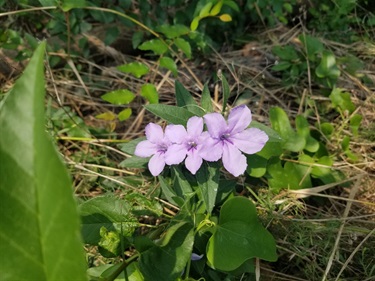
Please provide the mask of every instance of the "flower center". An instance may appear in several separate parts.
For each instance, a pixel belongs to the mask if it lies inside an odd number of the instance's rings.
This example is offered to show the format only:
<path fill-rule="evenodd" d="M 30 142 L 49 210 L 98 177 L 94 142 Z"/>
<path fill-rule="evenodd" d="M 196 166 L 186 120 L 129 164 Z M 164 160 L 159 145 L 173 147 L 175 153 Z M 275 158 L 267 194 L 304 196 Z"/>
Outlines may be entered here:
<path fill-rule="evenodd" d="M 189 151 L 193 149 L 196 149 L 197 145 L 198 144 L 194 141 L 188 141 L 187 144 L 188 148 L 188 152 Z"/>
<path fill-rule="evenodd" d="M 228 141 L 228 139 L 230 136 L 230 134 L 228 133 L 226 133 L 220 136 L 220 138 L 221 141 Z"/>
<path fill-rule="evenodd" d="M 159 144 L 157 148 L 157 151 L 161 153 L 165 153 L 167 151 L 168 147 L 166 144 Z"/>

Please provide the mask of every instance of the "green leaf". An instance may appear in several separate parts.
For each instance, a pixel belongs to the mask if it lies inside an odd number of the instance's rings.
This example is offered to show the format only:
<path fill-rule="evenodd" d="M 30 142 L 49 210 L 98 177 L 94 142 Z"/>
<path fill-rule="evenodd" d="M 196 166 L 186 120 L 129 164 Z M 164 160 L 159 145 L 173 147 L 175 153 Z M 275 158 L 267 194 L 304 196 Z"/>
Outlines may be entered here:
<path fill-rule="evenodd" d="M 159 95 L 156 88 L 153 84 L 145 83 L 147 84 L 143 84 L 141 88 L 141 96 L 145 98 L 151 104 L 158 104 L 159 100 Z"/>
<path fill-rule="evenodd" d="M 63 11 L 64 12 L 68 12 L 70 10 L 74 8 L 83 8 L 87 6 L 85 0 L 62 0 L 61 3 L 61 7 Z"/>
<path fill-rule="evenodd" d="M 145 105 L 145 108 L 152 113 L 157 116 L 165 120 L 169 123 L 174 124 L 180 124 L 186 126 L 187 122 L 190 117 L 195 116 L 195 114 L 191 112 L 186 109 L 174 106 L 161 104 L 152 104 L 148 105 Z"/>
<path fill-rule="evenodd" d="M 133 156 L 126 159 L 119 164 L 121 166 L 119 167 L 132 168 L 146 168 L 149 161 L 149 158 L 144 158 L 136 156 Z"/>
<path fill-rule="evenodd" d="M 163 194 L 168 201 L 169 202 L 177 206 L 179 206 L 179 202 L 175 199 L 178 198 L 178 197 L 176 193 L 171 186 L 172 185 L 169 185 L 164 177 L 159 175 L 158 177 L 161 189 L 162 189 Z"/>
<path fill-rule="evenodd" d="M 359 127 L 363 117 L 359 114 L 354 114 L 350 119 L 350 128 L 354 136 L 358 136 L 358 133 Z"/>
<path fill-rule="evenodd" d="M 39 0 L 39 1 L 43 7 L 52 6 L 58 5 L 57 4 L 57 0 Z"/>
<path fill-rule="evenodd" d="M 176 77 L 178 73 L 177 66 L 173 59 L 172 59 L 168 57 L 161 57 L 159 61 L 161 67 L 168 68 L 166 69 L 170 70 Z"/>
<path fill-rule="evenodd" d="M 190 26 L 191 31 L 194 31 L 198 28 L 200 20 L 200 17 L 195 17 L 191 23 Z"/>
<path fill-rule="evenodd" d="M 45 87 L 43 65 L 43 60 L 45 49 L 45 41 L 39 45 L 25 70 L 12 89 L 3 100 L 0 106 L 0 125 L 1 131 L 0 150 L 0 251 L 2 255 L 0 266 L 1 280 L 71 280 L 73 275 L 76 280 L 86 280 L 86 264 L 79 232 L 79 219 L 68 172 L 50 138 L 46 133 L 44 106 Z"/>
<path fill-rule="evenodd" d="M 131 115 L 132 114 L 132 110 L 131 108 L 127 108 L 118 113 L 118 119 L 121 121 L 127 120 Z"/>
<path fill-rule="evenodd" d="M 291 126 L 287 115 L 284 110 L 279 107 L 274 107 L 270 109 L 270 118 L 271 124 L 273 129 L 280 134 L 280 135 L 285 141 L 283 148 L 294 152 L 298 152 L 304 149 L 306 142 L 304 137 L 302 137 L 295 132 Z"/>
<path fill-rule="evenodd" d="M 188 105 L 197 105 L 197 103 L 189 92 L 180 82 L 176 80 L 175 83 L 176 102 L 178 107 L 184 107 Z"/>
<path fill-rule="evenodd" d="M 282 60 L 285 61 L 289 61 L 298 60 L 299 58 L 299 56 L 295 49 L 291 46 L 275 46 L 272 48 L 272 52 Z"/>
<path fill-rule="evenodd" d="M 188 261 L 190 260 L 194 241 L 194 233 L 192 224 L 183 221 L 170 227 L 162 238 L 159 244 L 141 253 L 141 256 L 139 262 L 140 269 L 146 280 L 161 281 L 175 281 L 179 277 L 180 277 Z"/>
<path fill-rule="evenodd" d="M 95 118 L 107 121 L 112 121 L 116 119 L 116 114 L 112 113 L 114 112 L 108 111 L 103 113 L 102 113 L 95 116 Z"/>
<path fill-rule="evenodd" d="M 211 96 L 208 88 L 208 84 L 206 83 L 204 86 L 201 97 L 201 105 L 202 107 L 205 111 L 207 113 L 213 112 L 213 108 Z"/>
<path fill-rule="evenodd" d="M 185 40 L 182 38 L 176 38 L 174 42 L 174 43 L 186 56 L 186 57 L 190 59 L 192 54 L 191 47 L 190 43 Z"/>
<path fill-rule="evenodd" d="M 137 48 L 141 43 L 143 40 L 144 36 L 144 32 L 141 31 L 137 31 L 133 33 L 132 40 L 132 45 L 133 49 L 137 49 Z"/>
<path fill-rule="evenodd" d="M 282 61 L 278 63 L 273 66 L 272 65 L 272 70 L 275 71 L 282 71 L 287 69 L 291 67 L 293 65 L 288 61 Z"/>
<path fill-rule="evenodd" d="M 137 220 L 131 212 L 131 206 L 128 202 L 113 195 L 109 195 L 107 196 L 99 196 L 84 202 L 79 207 L 82 223 L 82 233 L 85 243 L 97 245 L 102 238 L 100 232 L 101 227 L 105 227 L 106 231 L 116 231 L 126 237 L 131 236 L 136 228 L 139 224 Z"/>
<path fill-rule="evenodd" d="M 151 51 L 158 55 L 161 55 L 168 51 L 168 46 L 163 42 L 159 39 L 152 39 L 141 44 L 138 48 L 139 49 L 145 51 Z"/>
<path fill-rule="evenodd" d="M 117 90 L 110 92 L 109 92 L 101 96 L 101 97 L 103 100 L 115 105 L 121 105 L 128 104 L 132 101 L 134 100 L 135 96 L 131 91 L 123 89 L 119 89 L 121 90 Z"/>
<path fill-rule="evenodd" d="M 145 137 L 141 137 L 119 145 L 120 150 L 128 154 L 129 154 L 133 155 L 136 147 L 138 144 L 140 142 L 146 139 Z"/>
<path fill-rule="evenodd" d="M 340 71 L 337 66 L 335 57 L 333 53 L 328 51 L 323 51 L 321 61 L 317 68 L 315 70 L 316 75 L 320 78 L 324 78 L 337 79 L 340 75 Z"/>
<path fill-rule="evenodd" d="M 251 154 L 253 155 L 246 155 L 248 165 L 246 170 L 249 175 L 256 178 L 259 178 L 265 175 L 266 171 L 267 163 L 267 159 L 263 157 L 256 154 Z"/>
<path fill-rule="evenodd" d="M 184 196 L 193 192 L 193 191 L 189 182 L 184 175 L 179 167 L 175 165 L 174 164 L 171 168 L 172 172 L 173 186 L 174 190 L 179 197 L 184 198 L 186 197 Z"/>
<path fill-rule="evenodd" d="M 156 26 L 156 31 L 159 32 L 163 33 L 167 38 L 171 39 L 176 38 L 189 33 L 190 31 L 190 29 L 186 26 L 181 24 L 177 24 L 173 25 L 164 24 L 157 27 Z"/>
<path fill-rule="evenodd" d="M 298 37 L 298 38 L 305 48 L 305 49 L 307 56 L 310 61 L 315 61 L 316 59 L 316 55 L 321 53 L 324 49 L 324 47 L 320 40 L 314 37 L 307 35 L 304 33 L 299 36 Z"/>
<path fill-rule="evenodd" d="M 209 13 L 213 5 L 213 3 L 212 2 L 208 2 L 200 11 L 199 13 L 199 17 L 202 18 L 209 16 Z"/>
<path fill-rule="evenodd" d="M 211 265 L 218 270 L 229 271 L 237 269 L 246 261 L 255 257 L 270 261 L 276 261 L 277 259 L 275 242 L 272 236 L 259 222 L 257 217 L 256 210 L 252 202 L 246 198 L 242 197 L 233 197 L 225 202 L 222 207 L 220 213 L 220 219 L 215 232 L 209 240 L 207 247 L 207 258 Z"/>
<path fill-rule="evenodd" d="M 350 114 L 351 113 L 355 110 L 355 106 L 351 100 L 350 93 L 348 92 L 344 92 L 344 89 L 336 88 L 334 88 L 329 96 L 331 100 L 333 107 L 343 111 L 347 110 Z"/>
<path fill-rule="evenodd" d="M 218 77 L 221 81 L 222 82 L 223 98 L 223 105 L 222 103 L 223 108 L 222 112 L 226 112 L 225 111 L 230 94 L 230 90 L 229 85 L 225 77 L 222 73 L 223 72 L 218 72 Z"/>
<path fill-rule="evenodd" d="M 307 120 L 304 116 L 300 115 L 299 114 L 296 118 L 296 128 L 297 132 L 300 136 L 305 138 L 306 143 L 304 149 L 310 152 L 314 152 L 318 151 L 319 147 L 319 142 L 310 135 L 310 131 L 309 124 Z"/>
<path fill-rule="evenodd" d="M 267 134 L 269 138 L 268 142 L 282 142 L 283 140 L 277 132 L 271 128 L 265 125 L 254 120 L 252 120 L 250 126 L 248 127 L 253 128 L 257 128 L 263 131 Z"/>
<path fill-rule="evenodd" d="M 125 64 L 118 66 L 117 67 L 118 70 L 125 73 L 129 73 L 133 75 L 137 78 L 140 78 L 146 74 L 150 73 L 149 72 L 149 67 L 146 65 L 142 63 L 138 62 L 133 62 L 131 63 Z"/>
<path fill-rule="evenodd" d="M 223 5 L 223 0 L 221 0 L 217 3 L 216 3 L 214 7 L 212 8 L 210 12 L 210 16 L 215 16 L 219 14 Z"/>
<path fill-rule="evenodd" d="M 207 213 L 211 213 L 214 207 L 219 185 L 219 180 L 220 172 L 219 167 L 217 163 L 204 162 L 200 168 L 197 172 L 196 176 L 203 200 L 206 207 Z"/>

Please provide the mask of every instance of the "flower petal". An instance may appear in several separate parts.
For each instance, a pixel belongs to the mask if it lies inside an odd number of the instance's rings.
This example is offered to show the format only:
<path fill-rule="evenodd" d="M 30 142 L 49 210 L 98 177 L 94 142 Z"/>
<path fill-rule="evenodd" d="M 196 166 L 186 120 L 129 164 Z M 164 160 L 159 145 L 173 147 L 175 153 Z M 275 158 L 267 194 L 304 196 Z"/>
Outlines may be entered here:
<path fill-rule="evenodd" d="M 222 156 L 223 150 L 223 145 L 222 141 L 209 137 L 204 140 L 203 144 L 199 148 L 198 152 L 200 156 L 201 157 L 205 160 L 210 161 L 215 161 L 219 160 Z"/>
<path fill-rule="evenodd" d="M 245 105 L 241 105 L 234 108 L 233 108 L 229 114 L 228 119 L 228 126 L 231 133 L 231 135 L 242 131 L 246 129 L 249 125 L 252 119 L 252 117 L 250 109 Z"/>
<path fill-rule="evenodd" d="M 195 175 L 198 170 L 201 166 L 203 162 L 202 158 L 199 155 L 198 151 L 196 150 L 192 150 L 188 153 L 187 157 L 185 161 L 185 165 L 188 170 L 194 175 Z"/>
<path fill-rule="evenodd" d="M 153 143 L 152 144 L 149 140 L 145 140 L 138 143 L 135 150 L 134 155 L 141 157 L 149 157 L 157 152 L 157 145 Z"/>
<path fill-rule="evenodd" d="M 165 154 L 161 153 L 158 152 L 151 158 L 148 164 L 148 167 L 152 175 L 155 176 L 159 175 L 163 170 L 165 166 L 164 155 Z"/>
<path fill-rule="evenodd" d="M 164 155 L 165 163 L 169 165 L 179 164 L 180 163 L 185 159 L 187 152 L 187 150 L 185 144 L 172 144 L 172 145 L 168 147 L 168 149 L 165 153 Z"/>
<path fill-rule="evenodd" d="M 194 116 L 190 118 L 189 119 L 187 123 L 187 131 L 188 135 L 194 137 L 198 137 L 202 134 L 203 130 L 203 118 L 195 116 Z"/>
<path fill-rule="evenodd" d="M 175 125 L 171 124 L 166 126 L 165 133 L 166 138 L 168 138 L 172 143 L 176 143 L 180 144 L 181 143 L 186 139 L 187 135 L 186 129 L 181 125 Z"/>
<path fill-rule="evenodd" d="M 203 116 L 204 120 L 206 124 L 209 134 L 214 138 L 219 138 L 227 129 L 227 124 L 224 118 L 221 114 L 217 113 L 210 113 Z"/>
<path fill-rule="evenodd" d="M 228 143 L 225 143 L 223 149 L 223 154 L 222 161 L 225 169 L 234 176 L 236 177 L 244 173 L 247 167 L 246 157 L 233 145 Z"/>
<path fill-rule="evenodd" d="M 248 129 L 243 131 L 231 137 L 230 139 L 235 146 L 243 152 L 247 154 L 253 154 L 259 152 L 264 146 L 268 140 L 268 135 L 263 131 L 259 129 L 255 128 L 250 128 Z"/>
<path fill-rule="evenodd" d="M 149 123 L 145 128 L 145 133 L 148 140 L 153 143 L 159 143 L 164 137 L 164 135 L 162 127 L 160 125 L 153 123 Z"/>

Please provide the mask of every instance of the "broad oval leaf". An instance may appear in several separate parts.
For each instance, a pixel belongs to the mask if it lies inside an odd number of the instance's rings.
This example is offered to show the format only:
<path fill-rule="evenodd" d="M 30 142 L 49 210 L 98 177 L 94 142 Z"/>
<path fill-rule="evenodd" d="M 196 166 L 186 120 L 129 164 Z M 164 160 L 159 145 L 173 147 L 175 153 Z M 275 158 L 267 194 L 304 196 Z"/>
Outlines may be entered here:
<path fill-rule="evenodd" d="M 139 47 L 138 45 L 138 49 L 146 51 L 151 51 L 158 55 L 162 55 L 163 54 L 168 50 L 168 46 L 162 41 L 159 39 L 153 39 L 142 43 Z"/>
<path fill-rule="evenodd" d="M 176 77 L 178 73 L 177 66 L 173 59 L 172 59 L 168 57 L 162 57 L 159 62 L 162 67 L 166 68 L 172 72 Z"/>
<path fill-rule="evenodd" d="M 100 230 L 103 226 L 109 231 L 116 231 L 124 236 L 131 236 L 133 232 L 138 225 L 138 222 L 131 212 L 131 206 L 128 202 L 113 195 L 107 196 L 99 196 L 84 202 L 79 207 L 82 223 L 82 233 L 85 243 L 97 245 L 101 239 Z"/>
<path fill-rule="evenodd" d="M 191 31 L 195 31 L 198 27 L 199 25 L 200 19 L 199 17 L 195 17 L 191 23 L 190 26 Z"/>
<path fill-rule="evenodd" d="M 228 14 L 222 14 L 219 18 L 220 20 L 224 22 L 228 22 L 232 21 L 232 17 Z"/>
<path fill-rule="evenodd" d="M 46 43 L 42 43 L 36 50 L 24 72 L 3 101 L 0 110 L 0 126 L 1 130 L 0 149 L 0 249 L 2 255 L 0 263 L 0 277 L 4 280 L 71 280 L 73 275 L 75 280 L 86 280 L 86 264 L 79 232 L 80 225 L 77 210 L 73 196 L 72 185 L 67 170 L 51 140 L 45 132 L 44 100 L 45 89 L 43 66 L 43 59 Z"/>
<path fill-rule="evenodd" d="M 189 33 L 190 31 L 190 29 L 186 26 L 181 24 L 177 24 L 173 25 L 163 24 L 165 25 L 158 26 L 156 29 L 156 31 L 163 33 L 166 37 L 172 39 L 172 38 L 176 38 Z"/>
<path fill-rule="evenodd" d="M 132 109 L 131 108 L 127 108 L 125 109 L 120 112 L 119 111 L 118 118 L 120 121 L 124 121 L 126 120 L 130 117 L 132 113 Z"/>
<path fill-rule="evenodd" d="M 194 241 L 194 236 L 193 225 L 185 221 L 178 223 L 169 228 L 161 240 L 159 245 L 156 245 L 141 253 L 139 264 L 142 273 L 146 280 L 161 281 L 175 281 L 180 277 L 188 261 L 190 260 Z"/>
<path fill-rule="evenodd" d="M 190 43 L 182 38 L 176 38 L 174 42 L 174 43 L 186 56 L 186 57 L 190 59 L 192 54 L 191 47 Z"/>
<path fill-rule="evenodd" d="M 275 261 L 277 260 L 275 239 L 272 236 L 260 223 L 257 218 L 256 210 L 253 204 L 250 200 L 243 197 L 233 197 L 225 202 L 220 212 L 220 219 L 215 232 L 209 240 L 207 247 L 207 258 L 214 268 L 225 271 L 231 271 L 237 269 L 246 261 L 255 257 L 270 261 Z"/>
<path fill-rule="evenodd" d="M 155 86 L 152 84 L 147 83 L 147 84 L 142 85 L 141 90 L 141 96 L 145 98 L 151 104 L 158 104 L 159 100 L 159 95 Z"/>
<path fill-rule="evenodd" d="M 209 16 L 209 13 L 213 5 L 213 3 L 212 2 L 208 2 L 200 11 L 199 13 L 199 17 L 201 18 Z"/>
<path fill-rule="evenodd" d="M 124 89 L 119 89 L 121 90 L 117 90 L 109 92 L 101 96 L 102 99 L 112 104 L 119 105 L 129 104 L 130 102 L 134 100 L 135 96 L 135 94 L 128 90 Z"/>
<path fill-rule="evenodd" d="M 129 73 L 133 75 L 137 78 L 140 78 L 146 74 L 150 73 L 149 72 L 149 67 L 146 65 L 142 63 L 138 62 L 133 62 L 131 63 L 125 64 L 118 66 L 117 67 L 118 70 L 125 73 Z"/>

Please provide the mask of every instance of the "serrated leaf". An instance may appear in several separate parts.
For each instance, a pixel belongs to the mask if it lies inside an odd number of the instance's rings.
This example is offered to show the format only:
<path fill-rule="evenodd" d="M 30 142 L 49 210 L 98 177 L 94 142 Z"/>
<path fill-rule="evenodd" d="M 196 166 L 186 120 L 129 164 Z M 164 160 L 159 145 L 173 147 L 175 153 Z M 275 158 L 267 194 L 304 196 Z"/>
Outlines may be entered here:
<path fill-rule="evenodd" d="M 117 116 L 113 112 L 109 111 L 105 112 L 95 116 L 95 118 L 107 121 L 111 121 L 115 120 Z"/>
<path fill-rule="evenodd" d="M 207 259 L 214 268 L 225 271 L 231 271 L 237 269 L 246 261 L 255 257 L 270 261 L 277 261 L 276 246 L 273 236 L 259 223 L 257 216 L 255 207 L 249 199 L 242 197 L 233 197 L 225 202 L 221 208 L 219 224 L 217 225 L 216 230 L 209 240 L 207 247 Z"/>
<path fill-rule="evenodd" d="M 123 121 L 128 119 L 131 115 L 132 114 L 132 110 L 131 108 L 127 108 L 125 109 L 120 112 L 119 111 L 117 118 L 118 116 L 119 121 Z"/>
<path fill-rule="evenodd" d="M 156 31 L 163 33 L 166 37 L 171 39 L 176 38 L 187 34 L 191 31 L 190 30 L 187 26 L 180 24 L 178 24 L 172 25 L 165 24 L 157 27 L 156 26 Z"/>
<path fill-rule="evenodd" d="M 192 54 L 191 47 L 190 43 L 182 38 L 176 38 L 174 42 L 174 43 L 186 56 L 186 57 L 190 59 Z"/>
<path fill-rule="evenodd" d="M 195 31 L 198 27 L 199 25 L 200 19 L 199 17 L 195 17 L 191 23 L 190 26 L 191 31 Z"/>
<path fill-rule="evenodd" d="M 68 12 L 70 10 L 74 8 L 83 8 L 87 6 L 85 0 L 62 0 L 61 3 L 61 7 L 63 11 L 64 12 Z"/>
<path fill-rule="evenodd" d="M 180 124 L 186 126 L 187 122 L 190 117 L 195 116 L 195 114 L 186 109 L 174 106 L 161 104 L 151 104 L 149 105 L 145 105 L 145 108 L 152 113 L 157 116 L 165 120 L 169 123 L 174 124 Z"/>
<path fill-rule="evenodd" d="M 145 51 L 151 51 L 158 55 L 161 55 L 168 51 L 168 46 L 163 42 L 159 39 L 153 39 L 142 43 L 139 47 L 138 45 L 138 49 Z"/>
<path fill-rule="evenodd" d="M 22 75 L 16 82 L 13 88 L 3 100 L 0 106 L 0 126 L 1 130 L 0 149 L 0 249 L 2 255 L 0 266 L 1 279 L 8 280 L 71 280 L 72 276 L 77 280 L 86 280 L 86 263 L 79 234 L 79 219 L 68 172 L 50 138 L 46 133 L 44 106 L 45 87 L 43 65 L 45 41 L 38 47 Z"/>
<path fill-rule="evenodd" d="M 206 83 L 202 91 L 201 100 L 201 105 L 202 107 L 206 112 L 207 113 L 213 112 L 213 108 L 212 101 L 209 89 L 208 88 L 208 84 Z"/>
<path fill-rule="evenodd" d="M 141 96 L 145 98 L 151 104 L 158 104 L 159 100 L 159 95 L 156 88 L 153 84 L 145 83 L 147 84 L 142 85 L 141 90 Z"/>
<path fill-rule="evenodd" d="M 132 101 L 134 100 L 135 96 L 131 91 L 123 89 L 119 89 L 121 90 L 117 90 L 110 92 L 109 92 L 101 96 L 101 97 L 103 100 L 115 105 L 123 105 L 128 104 Z"/>
<path fill-rule="evenodd" d="M 160 66 L 161 66 L 166 68 L 172 72 L 176 77 L 178 73 L 177 66 L 173 59 L 172 59 L 168 57 L 163 57 L 159 59 Z"/>
<path fill-rule="evenodd" d="M 131 214 L 131 206 L 128 202 L 113 195 L 109 195 L 105 196 L 99 196 L 84 202 L 79 207 L 79 211 L 81 216 L 82 226 L 82 235 L 85 243 L 96 245 L 101 241 L 100 229 L 104 226 L 107 231 L 115 231 L 126 237 L 131 236 L 136 228 L 139 224 L 136 218 Z"/>
<path fill-rule="evenodd" d="M 219 19 L 223 22 L 228 22 L 232 21 L 232 17 L 228 14 L 224 14 L 220 15 Z"/>
<path fill-rule="evenodd" d="M 118 66 L 117 67 L 118 70 L 125 73 L 129 73 L 133 75 L 137 78 L 140 78 L 146 74 L 150 73 L 149 72 L 149 67 L 146 65 L 142 63 L 138 62 L 133 62 L 131 63 L 130 63 Z"/>

